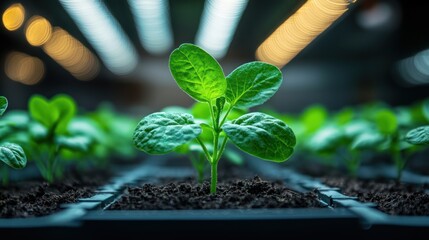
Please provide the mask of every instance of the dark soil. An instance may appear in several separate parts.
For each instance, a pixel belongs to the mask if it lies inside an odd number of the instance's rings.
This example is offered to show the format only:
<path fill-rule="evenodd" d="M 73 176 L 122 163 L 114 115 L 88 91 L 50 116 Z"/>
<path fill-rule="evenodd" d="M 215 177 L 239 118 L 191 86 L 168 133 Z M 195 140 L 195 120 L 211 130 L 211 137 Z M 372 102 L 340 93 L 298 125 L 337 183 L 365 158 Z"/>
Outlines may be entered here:
<path fill-rule="evenodd" d="M 210 185 L 207 180 L 202 184 L 197 184 L 194 179 L 188 179 L 172 181 L 168 183 L 153 184 L 147 183 L 140 186 L 128 186 L 120 199 L 110 206 L 109 210 L 162 210 L 185 209 L 240 209 L 263 208 L 314 208 L 321 207 L 315 193 L 311 192 L 303 194 L 292 191 L 287 188 L 279 181 L 265 181 L 257 176 L 252 178 L 243 180 L 238 180 L 231 178 L 219 182 L 216 195 L 210 195 Z"/>
<path fill-rule="evenodd" d="M 41 180 L 28 180 L 10 184 L 6 187 L 0 187 L 0 218 L 21 218 L 41 216 L 51 214 L 59 210 L 61 204 L 77 202 L 79 198 L 83 198 L 90 197 L 96 188 L 105 183 L 111 176 L 110 172 L 91 171 L 86 173 L 72 171 L 60 182 L 50 184 Z"/>
<path fill-rule="evenodd" d="M 320 179 L 326 184 L 335 187 L 339 187 L 342 193 L 349 196 L 354 196 L 363 202 L 371 202 L 376 203 L 379 210 L 392 215 L 429 215 L 429 194 L 425 193 L 425 189 L 429 189 L 429 186 L 419 186 L 401 183 L 394 181 L 366 180 L 353 179 L 341 177 L 328 178 L 330 177 Z"/>

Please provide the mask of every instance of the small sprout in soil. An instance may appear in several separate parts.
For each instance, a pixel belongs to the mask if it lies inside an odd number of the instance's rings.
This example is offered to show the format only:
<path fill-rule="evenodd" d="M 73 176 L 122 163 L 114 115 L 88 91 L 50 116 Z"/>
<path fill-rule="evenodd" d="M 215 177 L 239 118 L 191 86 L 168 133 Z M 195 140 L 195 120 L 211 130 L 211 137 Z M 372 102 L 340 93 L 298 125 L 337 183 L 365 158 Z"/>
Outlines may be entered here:
<path fill-rule="evenodd" d="M 233 120 L 227 119 L 234 109 L 248 109 L 262 104 L 272 97 L 281 85 L 282 79 L 282 72 L 276 67 L 266 63 L 255 61 L 242 65 L 225 77 L 222 68 L 216 60 L 204 50 L 195 45 L 189 44 L 183 44 L 171 53 L 169 63 L 171 73 L 179 87 L 193 99 L 204 104 L 209 112 L 210 119 L 208 123 L 197 123 L 192 114 L 180 112 L 175 113 L 167 112 L 159 112 L 153 113 L 143 118 L 136 127 L 133 138 L 135 146 L 139 149 L 149 154 L 165 154 L 173 151 L 178 147 L 192 141 L 200 146 L 211 168 L 211 183 L 210 192 L 215 195 L 217 183 L 217 167 L 229 139 L 237 147 L 247 153 L 265 160 L 277 162 L 282 162 L 286 160 L 292 155 L 296 141 L 295 135 L 291 128 L 282 121 L 266 114 L 257 112 L 247 113 Z M 205 131 L 211 132 L 211 149 L 207 142 L 202 139 L 201 134 Z"/>
<path fill-rule="evenodd" d="M 64 167 L 62 162 L 58 160 L 61 150 L 66 149 L 73 151 L 87 151 L 91 142 L 87 137 L 72 135 L 68 132 L 68 125 L 76 113 L 77 108 L 74 99 L 67 95 L 59 94 L 49 100 L 42 96 L 38 95 L 32 96 L 29 101 L 29 111 L 30 115 L 34 121 L 30 126 L 30 130 L 34 143 L 38 146 L 31 148 L 31 154 L 44 179 L 51 183 L 56 179 L 62 177 Z"/>
<path fill-rule="evenodd" d="M 27 159 L 24 151 L 21 146 L 14 143 L 7 142 L 7 139 L 4 138 L 4 136 L 0 135 L 0 161 L 5 164 L 0 164 L 0 172 L 2 176 L 2 185 L 7 185 L 9 181 L 9 171 L 8 166 L 14 169 L 21 169 L 25 167 L 27 163 Z M 0 95 L 0 116 L 2 116 L 6 110 L 8 106 L 8 102 L 6 97 Z M 0 128 L 5 128 L 8 127 L 4 124 L 0 124 Z"/>

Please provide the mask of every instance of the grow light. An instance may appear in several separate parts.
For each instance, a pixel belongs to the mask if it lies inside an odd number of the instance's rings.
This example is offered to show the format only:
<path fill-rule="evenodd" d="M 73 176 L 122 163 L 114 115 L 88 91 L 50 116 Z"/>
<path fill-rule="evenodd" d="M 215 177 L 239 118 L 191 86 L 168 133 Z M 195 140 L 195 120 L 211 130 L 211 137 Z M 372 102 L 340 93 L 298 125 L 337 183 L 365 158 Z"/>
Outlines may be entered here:
<path fill-rule="evenodd" d="M 202 18 L 196 37 L 196 44 L 200 46 L 216 58 L 221 58 L 225 56 L 231 42 L 234 33 L 238 23 L 248 2 L 247 0 L 207 0 L 204 7 Z"/>
<path fill-rule="evenodd" d="M 109 11 L 103 2 L 99 1 L 71 0 L 60 0 L 60 2 L 64 8 L 77 24 L 79 28 L 93 46 L 108 69 L 114 73 L 120 75 L 128 74 L 135 68 L 138 62 L 138 56 L 131 42 L 122 29 L 119 24 Z"/>
<path fill-rule="evenodd" d="M 413 56 L 400 61 L 398 64 L 398 68 L 401 75 L 403 79 L 404 79 L 409 83 L 417 85 L 420 84 L 429 84 L 429 49 L 420 52 Z"/>
<path fill-rule="evenodd" d="M 169 3 L 165 0 L 128 0 L 129 5 L 135 21 L 140 41 L 143 47 L 151 54 L 163 54 L 171 48 L 173 44 L 173 40 L 168 11 L 169 13 Z"/>
<path fill-rule="evenodd" d="M 29 20 L 25 31 L 25 35 L 28 42 L 33 46 L 40 46 L 47 42 L 51 36 L 52 32 L 52 27 L 49 21 L 46 19 L 40 16 L 34 16 Z"/>
<path fill-rule="evenodd" d="M 25 17 L 25 10 L 22 4 L 16 3 L 18 4 L 13 4 L 5 10 L 2 16 L 2 20 L 3 24 L 7 30 L 12 31 L 19 29 L 22 25 L 24 21 Z"/>
<path fill-rule="evenodd" d="M 355 0 L 309 0 L 295 13 L 283 23 L 260 45 L 256 51 L 256 57 L 257 59 L 271 63 L 279 67 L 282 67 L 290 61 L 303 49 L 325 30 L 334 22 L 347 11 L 350 3 L 355 2 Z"/>
<path fill-rule="evenodd" d="M 28 55 L 24 53 L 18 52 L 12 52 L 7 55 L 5 62 L 5 72 L 8 77 L 13 80 L 28 85 L 33 85 L 39 82 L 43 77 L 45 72 L 45 68 L 43 62 L 39 58 Z"/>
<path fill-rule="evenodd" d="M 84 46 L 76 39 L 67 32 L 59 27 L 55 27 L 52 36 L 50 40 L 43 45 L 43 49 L 47 55 L 48 55 L 68 71 L 75 77 L 80 80 L 89 80 L 94 78 L 98 73 L 100 69 L 98 59 Z"/>

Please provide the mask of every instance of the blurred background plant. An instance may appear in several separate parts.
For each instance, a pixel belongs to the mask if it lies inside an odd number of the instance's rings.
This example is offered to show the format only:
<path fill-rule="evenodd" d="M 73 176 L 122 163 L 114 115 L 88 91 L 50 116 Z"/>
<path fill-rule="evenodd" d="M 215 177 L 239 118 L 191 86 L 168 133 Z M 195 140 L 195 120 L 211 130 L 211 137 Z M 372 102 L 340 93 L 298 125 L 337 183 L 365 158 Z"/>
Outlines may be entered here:
<path fill-rule="evenodd" d="M 103 104 L 96 111 L 88 112 L 81 110 L 76 104 L 74 99 L 64 94 L 57 94 L 50 100 L 40 95 L 35 95 L 30 99 L 28 112 L 20 110 L 7 112 L 0 121 L 2 139 L 16 143 L 23 147 L 22 153 L 26 153 L 30 165 L 35 165 L 39 171 L 42 178 L 51 183 L 57 180 L 61 181 L 65 172 L 75 167 L 82 173 L 89 169 L 96 169 L 108 171 L 112 164 L 123 163 L 129 161 L 135 161 L 137 153 L 131 143 L 131 136 L 138 121 L 132 117 L 117 113 L 111 106 Z M 6 178 L 5 172 L 1 175 Z"/>
<path fill-rule="evenodd" d="M 263 110 L 279 117 L 296 130 L 297 142 L 296 153 L 291 161 L 292 165 L 300 166 L 313 163 L 317 166 L 323 166 L 347 174 L 352 177 L 356 177 L 361 163 L 375 166 L 381 162 L 395 167 L 397 180 L 401 180 L 402 172 L 410 161 L 415 161 L 423 164 L 423 169 L 427 169 L 427 147 L 429 135 L 428 129 L 429 121 L 429 98 L 406 106 L 390 106 L 386 103 L 380 102 L 369 103 L 357 106 L 350 106 L 335 112 L 331 112 L 321 104 L 310 105 L 299 114 L 293 114 L 276 112 L 272 109 Z M 299 163 L 303 158 L 306 163 Z"/>

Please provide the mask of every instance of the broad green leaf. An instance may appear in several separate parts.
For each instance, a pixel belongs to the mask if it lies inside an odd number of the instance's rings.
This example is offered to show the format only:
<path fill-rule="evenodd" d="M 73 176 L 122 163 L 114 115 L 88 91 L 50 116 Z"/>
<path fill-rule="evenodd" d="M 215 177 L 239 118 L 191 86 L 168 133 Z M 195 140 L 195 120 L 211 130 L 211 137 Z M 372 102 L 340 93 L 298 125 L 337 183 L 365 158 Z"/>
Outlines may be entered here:
<path fill-rule="evenodd" d="M 226 134 L 236 146 L 245 152 L 260 158 L 271 161 L 280 162 L 287 160 L 292 155 L 294 147 L 296 144 L 296 139 L 293 131 L 284 122 L 266 114 L 256 112 L 246 114 L 231 122 L 225 123 L 222 127 Z"/>
<path fill-rule="evenodd" d="M 280 86 L 282 81 L 282 72 L 275 66 L 267 63 L 255 61 L 241 65 L 226 77 L 227 81 L 226 97 L 228 102 L 234 107 L 241 108 L 248 108 L 263 104 L 275 94 Z"/>
<path fill-rule="evenodd" d="M 0 116 L 2 116 L 6 110 L 8 106 L 8 102 L 6 97 L 2 96 L 0 96 Z"/>
<path fill-rule="evenodd" d="M 406 134 L 405 139 L 408 143 L 415 145 L 425 145 L 429 144 L 429 125 L 427 126 L 422 126 L 411 130 Z"/>
<path fill-rule="evenodd" d="M 15 169 L 20 169 L 25 167 L 27 163 L 27 159 L 23 149 L 22 148 L 22 147 L 16 144 L 10 143 L 5 143 L 1 145 L 0 146 L 0 161 L 2 161 L 9 166 Z"/>
<path fill-rule="evenodd" d="M 90 138 L 86 136 L 60 136 L 55 140 L 59 147 L 75 151 L 85 152 L 89 149 L 92 142 L 91 138 Z"/>
<path fill-rule="evenodd" d="M 198 136 L 201 132 L 201 127 L 195 123 L 192 115 L 184 113 L 171 114 L 171 113 L 157 112 L 144 117 L 138 124 L 134 132 L 133 140 L 136 147 L 145 152 L 151 154 L 160 154 L 167 153 L 174 150 L 177 147 L 190 141 Z"/>
<path fill-rule="evenodd" d="M 38 95 L 34 95 L 30 98 L 29 103 L 29 108 L 30 116 L 35 120 L 39 122 L 49 129 L 51 129 L 55 122 L 58 120 L 59 114 L 58 110 L 52 107 L 49 102 L 45 97 Z"/>
<path fill-rule="evenodd" d="M 57 133 L 62 133 L 66 132 L 67 128 L 67 126 L 70 121 L 74 116 L 77 108 L 74 99 L 67 95 L 61 94 L 62 95 L 57 95 L 53 97 L 50 103 L 51 107 L 52 107 L 58 111 L 59 115 L 56 130 Z"/>
<path fill-rule="evenodd" d="M 384 136 L 377 132 L 373 132 L 369 131 L 368 132 L 364 132 L 359 135 L 355 138 L 351 144 L 351 149 L 358 150 L 378 150 L 382 148 L 383 148 L 383 143 L 387 140 Z"/>
<path fill-rule="evenodd" d="M 388 135 L 392 134 L 397 130 L 398 126 L 398 124 L 397 119 L 395 115 L 391 110 L 387 109 L 382 109 L 376 113 L 375 118 L 376 125 L 379 130 L 382 134 L 386 134 Z"/>
<path fill-rule="evenodd" d="M 205 102 L 209 102 L 224 95 L 226 90 L 226 86 L 227 86 L 224 74 L 222 69 L 218 62 L 212 56 L 202 49 L 195 45 L 186 43 L 181 45 L 171 53 L 169 63 L 170 70 L 172 75 L 181 89 L 184 91 L 197 101 Z"/>

